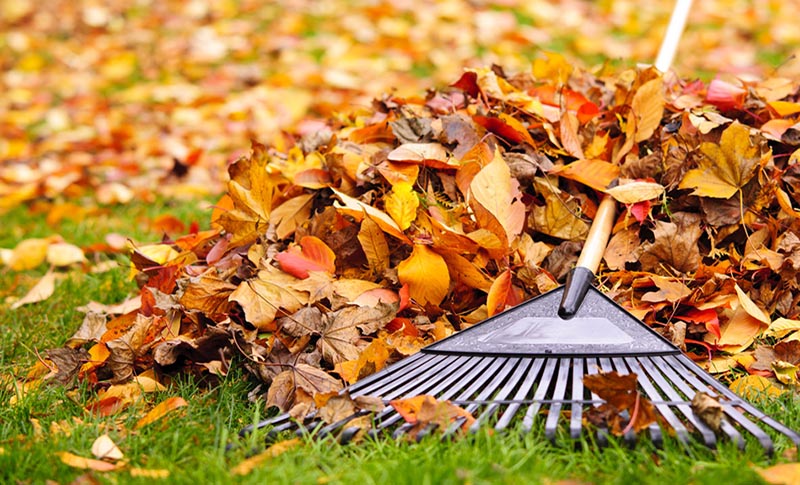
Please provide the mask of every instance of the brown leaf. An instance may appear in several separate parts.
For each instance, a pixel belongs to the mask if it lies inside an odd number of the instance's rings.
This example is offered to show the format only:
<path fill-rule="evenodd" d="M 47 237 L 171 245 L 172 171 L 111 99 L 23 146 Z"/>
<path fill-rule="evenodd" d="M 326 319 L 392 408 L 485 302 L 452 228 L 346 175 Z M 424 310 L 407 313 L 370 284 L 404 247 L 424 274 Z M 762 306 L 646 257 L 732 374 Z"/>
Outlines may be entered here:
<path fill-rule="evenodd" d="M 704 423 L 715 432 L 720 430 L 724 413 L 724 409 L 717 399 L 702 391 L 697 391 L 691 402 L 691 408 L 695 415 Z"/>
<path fill-rule="evenodd" d="M 594 420 L 595 424 L 600 424 L 608 426 L 614 434 L 620 436 L 624 434 L 628 428 L 638 432 L 646 428 L 657 420 L 657 413 L 652 403 L 638 391 L 636 374 L 619 374 L 613 371 L 586 375 L 583 379 L 584 385 L 591 391 L 607 402 L 598 407 L 590 409 L 587 413 L 587 419 Z M 621 415 L 622 411 L 629 411 L 631 418 L 626 424 Z"/>
<path fill-rule="evenodd" d="M 609 269 L 616 270 L 624 269 L 626 263 L 638 261 L 641 250 L 641 241 L 637 230 L 633 228 L 628 228 L 615 233 L 611 238 L 604 252 L 604 259 Z"/>
<path fill-rule="evenodd" d="M 304 400 L 313 404 L 313 396 L 320 393 L 337 392 L 343 388 L 340 382 L 321 369 L 307 364 L 299 364 L 280 373 L 274 378 L 267 395 L 267 406 L 277 406 L 281 411 L 287 411 L 295 405 Z"/>
<path fill-rule="evenodd" d="M 655 242 L 643 244 L 643 252 L 639 259 L 643 270 L 662 275 L 665 271 L 661 266 L 665 264 L 684 274 L 696 271 L 699 265 L 701 258 L 698 246 L 698 242 L 703 230 L 697 222 L 691 220 L 677 219 L 677 222 L 670 222 L 656 221 L 654 232 Z"/>
<path fill-rule="evenodd" d="M 279 310 L 293 312 L 299 309 L 306 303 L 302 293 L 295 291 L 283 284 L 280 278 L 275 276 L 275 271 L 264 270 L 260 272 L 258 277 L 242 282 L 235 291 L 230 294 L 229 300 L 239 303 L 243 309 L 248 322 L 260 329 L 270 329 Z"/>

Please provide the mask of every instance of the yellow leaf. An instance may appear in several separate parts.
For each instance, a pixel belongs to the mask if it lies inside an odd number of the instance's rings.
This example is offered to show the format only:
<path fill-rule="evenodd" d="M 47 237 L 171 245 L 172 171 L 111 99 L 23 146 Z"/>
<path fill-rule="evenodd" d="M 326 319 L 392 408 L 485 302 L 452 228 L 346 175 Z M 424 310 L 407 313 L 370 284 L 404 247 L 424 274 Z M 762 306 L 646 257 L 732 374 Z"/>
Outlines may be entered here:
<path fill-rule="evenodd" d="M 782 383 L 788 385 L 797 385 L 797 374 L 800 369 L 795 365 L 784 361 L 779 360 L 771 363 L 771 367 L 777 380 Z"/>
<path fill-rule="evenodd" d="M 378 225 L 370 217 L 366 217 L 362 220 L 359 232 L 357 237 L 367 259 L 369 266 L 374 273 L 379 274 L 389 267 L 389 258 L 390 256 L 389 247 L 384 234 Z"/>
<path fill-rule="evenodd" d="M 588 232 L 589 224 L 578 217 L 579 207 L 574 200 L 563 201 L 557 194 L 558 188 L 550 186 L 546 181 L 537 179 L 535 183 L 537 190 L 545 197 L 545 206 L 533 206 L 530 218 L 530 223 L 536 231 L 555 237 L 567 240 L 577 240 L 583 238 Z"/>
<path fill-rule="evenodd" d="M 297 292 L 274 280 L 268 272 L 261 271 L 258 278 L 243 281 L 229 297 L 229 301 L 235 301 L 240 304 L 245 313 L 246 320 L 257 328 L 265 330 L 271 325 L 279 308 L 292 313 L 297 310 L 305 304 Z"/>
<path fill-rule="evenodd" d="M 515 239 L 521 232 L 525 221 L 525 205 L 518 199 L 520 195 L 517 181 L 511 177 L 508 165 L 496 149 L 493 159 L 477 173 L 470 183 L 470 190 L 472 197 L 496 219 L 504 230 L 509 243 Z"/>
<path fill-rule="evenodd" d="M 264 451 L 241 462 L 231 469 L 231 473 L 235 475 L 247 475 L 254 469 L 270 459 L 278 456 L 291 449 L 301 445 L 303 442 L 298 438 L 295 438 L 287 440 L 281 441 L 270 446 Z"/>
<path fill-rule="evenodd" d="M 166 469 L 150 469 L 136 468 L 132 468 L 128 471 L 132 477 L 139 477 L 155 479 L 162 479 L 170 477 L 170 471 Z"/>
<path fill-rule="evenodd" d="M 46 239 L 27 239 L 20 242 L 13 251 L 8 264 L 13 271 L 22 271 L 35 268 L 45 261 L 48 246 L 50 245 L 50 241 Z"/>
<path fill-rule="evenodd" d="M 770 336 L 775 337 L 780 339 L 793 332 L 800 329 L 800 320 L 789 319 L 781 317 L 770 323 L 769 327 L 765 331 L 763 335 L 768 337 Z"/>
<path fill-rule="evenodd" d="M 754 375 L 748 375 L 736 379 L 730 384 L 729 388 L 734 392 L 745 399 L 751 401 L 757 401 L 766 398 L 772 398 L 780 396 L 784 391 L 779 388 L 768 379 L 762 376 Z"/>
<path fill-rule="evenodd" d="M 412 184 L 405 182 L 399 182 L 394 185 L 389 193 L 384 198 L 384 204 L 386 211 L 398 225 L 401 230 L 406 230 L 416 218 L 417 210 L 419 206 L 419 199 L 413 188 Z"/>
<path fill-rule="evenodd" d="M 159 404 L 151 410 L 135 424 L 135 429 L 139 429 L 160 419 L 170 412 L 181 407 L 187 406 L 188 404 L 184 399 L 178 396 L 174 396 L 167 399 Z"/>
<path fill-rule="evenodd" d="M 539 58 L 535 59 L 532 66 L 533 75 L 536 79 L 541 81 L 545 80 L 549 81 L 553 81 L 559 84 L 564 84 L 568 80 L 573 68 L 571 63 L 567 61 L 565 57 L 559 54 L 547 51 L 545 59 Z"/>
<path fill-rule="evenodd" d="M 631 105 L 631 109 L 637 118 L 636 129 L 634 141 L 638 143 L 651 137 L 653 133 L 660 125 L 663 114 L 664 105 L 663 82 L 660 77 L 651 80 L 640 86 L 633 98 Z"/>
<path fill-rule="evenodd" d="M 48 299 L 54 292 L 56 274 L 51 270 L 46 273 L 28 292 L 27 294 L 10 306 L 12 310 L 14 310 L 24 305 L 43 301 Z"/>
<path fill-rule="evenodd" d="M 393 236 L 405 242 L 409 242 L 409 240 L 394 220 L 388 214 L 343 193 L 333 188 L 330 188 L 334 193 L 343 203 L 334 202 L 334 206 L 338 211 L 351 216 L 360 221 L 366 214 L 377 223 L 384 232 Z"/>
<path fill-rule="evenodd" d="M 759 144 L 751 142 L 749 129 L 735 120 L 722 134 L 719 145 L 707 142 L 700 145 L 700 151 L 702 155 L 698 163 L 698 168 L 688 171 L 679 185 L 680 189 L 691 188 L 695 189 L 693 195 L 726 199 L 731 197 L 752 178 L 761 159 Z"/>
<path fill-rule="evenodd" d="M 84 469 L 88 469 L 101 472 L 112 471 L 117 469 L 117 465 L 103 461 L 85 458 L 68 452 L 57 452 L 56 454 L 64 464 L 74 468 Z"/>
<path fill-rule="evenodd" d="M 800 484 L 800 463 L 784 463 L 765 468 L 756 468 L 757 472 L 766 483 L 777 485 L 793 485 Z"/>
<path fill-rule="evenodd" d="M 398 265 L 398 277 L 401 283 L 408 284 L 411 298 L 423 305 L 429 304 L 438 305 L 444 298 L 449 290 L 450 280 L 447 265 L 442 257 L 424 245 L 415 244 L 411 255 Z"/>
<path fill-rule="evenodd" d="M 770 319 L 768 315 L 752 301 L 746 293 L 735 283 L 735 288 L 738 298 L 740 304 L 750 316 L 766 324 L 770 324 Z"/>

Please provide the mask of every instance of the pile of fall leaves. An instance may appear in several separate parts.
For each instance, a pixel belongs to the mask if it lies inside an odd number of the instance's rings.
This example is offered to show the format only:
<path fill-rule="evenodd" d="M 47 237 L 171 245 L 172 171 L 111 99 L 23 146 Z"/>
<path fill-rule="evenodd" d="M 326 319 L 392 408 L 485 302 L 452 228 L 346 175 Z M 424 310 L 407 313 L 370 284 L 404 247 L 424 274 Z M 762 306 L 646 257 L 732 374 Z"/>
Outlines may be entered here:
<path fill-rule="evenodd" d="M 222 376 L 239 364 L 268 386 L 266 404 L 299 413 L 312 410 L 320 399 L 432 343 L 558 286 L 575 262 L 602 194 L 611 194 L 621 208 L 597 278 L 600 289 L 713 372 L 735 377 L 739 386 L 777 393 L 795 389 L 800 361 L 800 127 L 800 80 L 776 78 L 758 82 L 688 81 L 647 68 L 614 73 L 576 69 L 557 54 L 535 60 L 529 71 L 509 74 L 500 67 L 469 69 L 452 85 L 414 97 L 383 96 L 367 108 L 320 122 L 302 135 L 284 137 L 282 148 L 253 141 L 251 152 L 230 165 L 227 191 L 212 212 L 212 229 L 134 249 L 131 257 L 140 289 L 137 297 L 119 306 L 88 305 L 85 320 L 64 348 L 51 350 L 32 379 L 86 380 L 101 389 L 94 407 L 104 413 L 125 405 L 131 391 L 118 391 L 129 382 L 157 388 L 178 371 Z"/>

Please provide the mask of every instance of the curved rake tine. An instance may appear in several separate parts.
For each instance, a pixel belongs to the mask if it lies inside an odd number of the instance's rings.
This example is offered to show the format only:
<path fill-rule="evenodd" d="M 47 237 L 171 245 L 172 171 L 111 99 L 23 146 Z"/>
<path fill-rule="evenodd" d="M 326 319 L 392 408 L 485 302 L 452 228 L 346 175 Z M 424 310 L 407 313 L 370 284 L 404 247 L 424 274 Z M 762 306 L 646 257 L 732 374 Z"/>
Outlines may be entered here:
<path fill-rule="evenodd" d="M 523 359 L 512 357 L 508 361 L 516 366 L 513 372 L 506 381 L 504 386 L 495 396 L 496 401 L 504 400 L 519 386 L 533 360 L 529 359 Z M 487 407 L 476 419 L 474 423 L 470 427 L 469 432 L 474 433 L 494 415 L 499 410 L 501 405 L 497 402 L 492 402 Z"/>
<path fill-rule="evenodd" d="M 627 365 L 624 359 L 615 357 L 611 359 L 615 369 L 621 375 L 625 375 L 630 374 L 630 370 Z M 636 432 L 635 432 L 632 427 L 623 435 L 623 438 L 628 445 L 631 446 L 635 445 L 637 438 Z M 626 411 L 626 414 L 629 421 L 634 419 L 634 416 L 630 416 Z"/>
<path fill-rule="evenodd" d="M 555 388 L 551 397 L 555 401 L 562 401 L 566 392 L 566 387 L 569 380 L 569 374 L 572 369 L 572 359 L 568 358 L 563 358 L 558 360 L 559 367 L 558 376 L 555 384 Z M 561 414 L 562 402 L 554 402 L 550 405 L 545 422 L 545 437 L 552 442 L 555 441 L 558 422 Z"/>
<path fill-rule="evenodd" d="M 662 402 L 668 399 L 659 392 L 650 379 L 644 376 L 650 376 L 654 371 L 655 364 L 648 358 L 639 358 L 638 361 L 630 358 L 629 362 L 633 369 L 633 360 L 635 363 L 635 367 L 642 371 L 643 378 L 639 380 L 639 383 L 653 402 L 656 408 L 662 417 L 672 429 L 680 442 L 687 445 L 690 441 L 690 433 L 678 416 L 674 413 L 669 404 Z M 661 441 L 659 435 L 659 442 Z"/>
<path fill-rule="evenodd" d="M 585 397 L 585 391 L 582 380 L 585 370 L 585 359 L 576 359 L 572 360 L 572 399 L 570 415 L 569 430 L 571 439 L 576 440 L 580 437 L 582 430 L 583 401 Z"/>
<path fill-rule="evenodd" d="M 546 399 L 547 394 L 550 387 L 558 359 L 547 359 L 539 384 L 533 396 L 533 401 L 528 408 L 522 422 L 522 430 L 527 433 L 532 429 L 535 418 L 542 406 L 542 400 Z"/>
<path fill-rule="evenodd" d="M 525 398 L 536 382 L 542 367 L 545 361 L 544 359 L 534 359 L 530 369 L 524 380 L 517 390 L 514 397 L 514 401 L 519 401 Z M 496 424 L 495 429 L 499 431 L 506 429 L 521 406 L 519 402 L 514 402 L 507 407 Z"/>
<path fill-rule="evenodd" d="M 380 381 L 385 380 L 391 376 L 397 374 L 409 373 L 418 368 L 423 368 L 428 364 L 430 360 L 435 359 L 437 356 L 429 354 L 417 353 L 402 360 L 382 370 L 364 378 L 358 381 L 349 387 L 349 391 L 351 395 L 357 394 L 363 394 L 362 390 Z"/>

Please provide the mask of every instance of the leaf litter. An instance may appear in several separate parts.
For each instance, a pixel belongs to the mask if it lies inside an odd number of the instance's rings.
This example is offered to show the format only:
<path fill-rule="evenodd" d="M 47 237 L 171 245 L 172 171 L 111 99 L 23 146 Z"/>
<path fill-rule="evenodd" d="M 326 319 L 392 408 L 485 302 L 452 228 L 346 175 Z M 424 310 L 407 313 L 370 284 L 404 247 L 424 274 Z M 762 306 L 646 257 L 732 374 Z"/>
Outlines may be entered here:
<path fill-rule="evenodd" d="M 202 120 L 195 129 L 164 137 L 115 125 L 107 138 L 82 129 L 73 112 L 49 111 L 43 134 L 66 133 L 39 146 L 16 133 L 3 148 L 9 158 L 29 157 L 35 163 L 3 165 L 2 208 L 69 189 L 77 193 L 93 183 L 100 203 L 119 203 L 153 195 L 144 188 L 159 180 L 174 194 L 202 192 L 215 184 L 226 189 L 211 217 L 212 229 L 152 245 L 139 245 L 130 254 L 140 288 L 137 300 L 120 314 L 89 308 L 83 325 L 62 352 L 47 354 L 48 378 L 66 382 L 76 375 L 106 391 L 89 407 L 103 414 L 114 414 L 136 400 L 140 393 L 126 388 L 138 374 L 154 371 L 153 388 L 176 371 L 223 376 L 237 354 L 254 377 L 270 385 L 266 401 L 299 417 L 333 401 L 318 399 L 431 343 L 556 286 L 574 260 L 602 192 L 610 193 L 627 208 L 618 218 L 599 278 L 611 297 L 722 377 L 738 366 L 760 380 L 736 379 L 740 393 L 757 386 L 778 393 L 796 386 L 797 361 L 787 346 L 800 338 L 798 274 L 800 270 L 800 167 L 794 128 L 800 111 L 799 83 L 790 76 L 721 75 L 709 83 L 660 75 L 650 68 L 582 70 L 561 55 L 537 54 L 532 66 L 506 57 L 498 64 L 461 62 L 458 69 L 438 58 L 428 92 L 391 91 L 349 58 L 315 67 L 326 84 L 314 101 L 288 86 L 275 92 L 286 100 L 286 116 L 254 120 L 241 104 L 271 96 L 259 88 L 279 79 L 273 70 L 252 89 L 246 69 L 224 73 L 202 96 L 182 81 L 167 86 L 149 82 L 130 85 L 113 95 L 139 114 L 165 99 L 174 119 Z M 20 270 L 46 261 L 56 266 L 83 263 L 83 251 L 58 239 L 28 241 L 31 251 L 3 250 L 3 263 Z M 30 45 L 31 37 L 14 30 L 15 68 L 32 73 L 30 85 L 14 79 L 10 99 L 36 114 L 46 106 L 28 94 L 40 83 L 62 73 L 45 68 L 38 50 L 25 57 L 16 46 Z M 200 30 L 189 46 L 188 64 L 213 62 L 236 48 L 212 30 Z M 97 61 L 106 80 L 120 80 L 149 67 L 124 49 Z M 82 21 L 103 33 L 122 12 L 104 8 L 82 11 Z M 419 402 L 423 416 L 469 419 L 441 403 Z M 221 134 L 213 148 L 196 147 L 192 139 L 209 128 Z M 115 166 L 106 162 L 111 153 L 130 161 L 136 146 L 149 162 Z M 21 27 L 43 15 L 22 9 L 12 17 Z M 71 165 L 56 167 L 45 154 L 62 149 Z M 354 111 L 343 107 L 378 92 L 387 93 Z M 519 42 L 509 29 L 494 34 L 498 44 Z M 646 414 L 647 405 L 635 399 L 620 406 Z M 249 154 L 238 130 L 270 143 L 252 142 Z M 85 143 L 108 148 L 83 160 Z M 270 42 L 293 38 L 284 24 Z M 286 75 L 296 78 L 303 63 L 294 59 Z M 185 230 L 166 218 L 156 222 L 172 231 Z M 213 115 L 222 106 L 231 117 L 222 124 Z M 234 129 L 241 118 L 254 124 L 249 130 Z M 236 94 L 224 105 L 213 93 Z M 79 172 L 105 170 L 87 181 Z M 302 119 L 308 109 L 322 115 L 313 120 Z M 729 367 L 710 365 L 724 356 Z M 80 97 L 74 103 L 101 109 Z M 680 54 L 688 67 L 698 59 Z M 26 300 L 47 298 L 44 290 Z M 770 26 L 773 37 L 787 35 Z M 135 175 L 121 178 L 120 167 Z M 612 376 L 608 390 L 621 383 Z M 375 81 L 360 86 L 355 78 Z"/>

